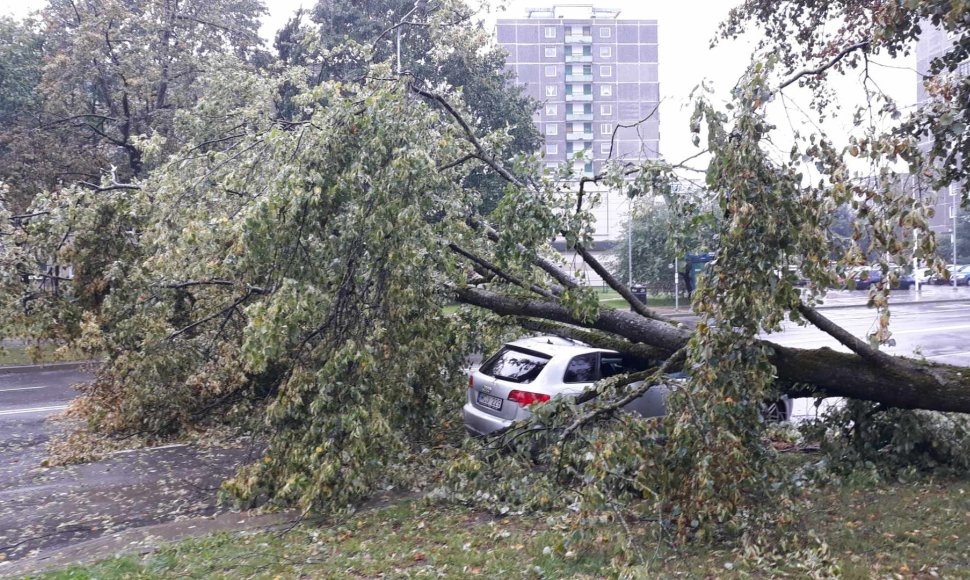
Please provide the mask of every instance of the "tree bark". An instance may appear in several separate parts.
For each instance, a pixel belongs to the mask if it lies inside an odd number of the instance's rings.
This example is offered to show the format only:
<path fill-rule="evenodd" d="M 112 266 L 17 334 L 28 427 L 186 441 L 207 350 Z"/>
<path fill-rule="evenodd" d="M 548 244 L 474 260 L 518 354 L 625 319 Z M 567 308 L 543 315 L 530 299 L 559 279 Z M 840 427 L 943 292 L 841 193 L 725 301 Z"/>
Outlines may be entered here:
<path fill-rule="evenodd" d="M 829 348 L 801 349 L 781 346 L 767 341 L 760 341 L 772 351 L 769 360 L 775 366 L 780 390 L 790 396 L 837 396 L 877 402 L 894 407 L 953 412 L 970 413 L 970 368 L 933 363 L 902 357 L 891 357 L 894 364 L 890 365 L 852 353 L 837 352 Z M 543 319 L 606 332 L 636 343 L 646 344 L 669 356 L 686 345 L 691 331 L 644 317 L 632 312 L 604 308 L 592 319 L 580 320 L 559 304 L 547 301 L 512 297 L 476 288 L 456 289 L 456 297 L 460 302 L 485 308 L 501 315 Z"/>

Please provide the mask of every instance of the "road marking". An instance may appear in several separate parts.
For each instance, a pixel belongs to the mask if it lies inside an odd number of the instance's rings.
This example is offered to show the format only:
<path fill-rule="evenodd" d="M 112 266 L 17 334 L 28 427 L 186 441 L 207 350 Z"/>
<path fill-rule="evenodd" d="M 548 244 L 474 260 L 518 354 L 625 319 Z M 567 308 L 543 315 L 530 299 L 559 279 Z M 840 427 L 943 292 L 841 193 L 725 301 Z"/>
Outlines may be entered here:
<path fill-rule="evenodd" d="M 923 357 L 929 359 L 936 358 L 952 356 L 958 356 L 970 354 L 970 351 L 960 351 L 956 352 L 953 352 L 934 355 L 927 356 Z"/>
<path fill-rule="evenodd" d="M 913 329 L 905 330 L 893 331 L 890 325 L 890 329 L 893 335 L 908 334 L 930 334 L 943 331 L 970 329 L 970 324 L 965 324 L 959 325 L 931 328 Z"/>
<path fill-rule="evenodd" d="M 32 387 L 22 387 L 14 388 L 0 389 L 0 393 L 7 392 L 22 391 L 42 389 L 47 388 L 47 386 L 36 386 Z"/>
<path fill-rule="evenodd" d="M 69 405 L 53 405 L 55 406 L 36 407 L 4 410 L 0 410 L 0 416 L 22 414 L 55 411 L 65 410 Z"/>
<path fill-rule="evenodd" d="M 186 447 L 188 444 L 175 443 L 177 444 L 171 444 L 154 447 L 145 447 L 129 449 L 125 449 L 117 451 L 110 453 L 110 455 L 114 455 L 127 454 L 142 451 L 152 451 L 168 449 L 175 448 Z"/>

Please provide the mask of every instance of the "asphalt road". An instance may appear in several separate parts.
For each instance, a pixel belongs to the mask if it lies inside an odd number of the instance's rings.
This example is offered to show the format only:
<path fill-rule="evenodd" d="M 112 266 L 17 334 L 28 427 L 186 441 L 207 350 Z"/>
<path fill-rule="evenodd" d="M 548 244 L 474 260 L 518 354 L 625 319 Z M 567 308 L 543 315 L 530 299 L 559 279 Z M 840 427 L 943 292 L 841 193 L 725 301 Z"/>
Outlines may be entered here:
<path fill-rule="evenodd" d="M 914 290 L 894 292 L 891 297 L 890 329 L 896 346 L 882 346 L 882 350 L 893 355 L 912 356 L 949 364 L 970 366 L 970 287 L 929 286 L 918 293 Z M 878 315 L 876 311 L 865 306 L 865 291 L 835 291 L 830 294 L 821 308 L 821 313 L 862 339 L 878 328 Z M 799 326 L 788 322 L 783 332 L 765 335 L 765 339 L 786 346 L 801 348 L 827 347 L 844 352 L 850 351 L 831 337 L 812 326 Z M 838 399 L 827 399 L 816 409 L 815 399 L 797 399 L 794 404 L 793 415 L 796 420 L 817 417 L 828 405 L 837 404 Z"/>
<path fill-rule="evenodd" d="M 47 419 L 63 410 L 75 394 L 71 385 L 91 379 L 84 372 L 60 370 L 0 375 L 0 556 L 0 577 L 4 574 L 3 561 L 14 561 L 35 551 L 50 549 L 136 527 L 226 511 L 217 504 L 217 491 L 221 482 L 232 475 L 241 464 L 256 454 L 256 450 L 248 448 L 203 448 L 179 445 L 117 453 L 101 461 L 71 466 L 47 468 L 42 466 L 49 438 L 66 428 L 61 422 Z"/>
<path fill-rule="evenodd" d="M 65 426 L 48 418 L 64 409 L 75 393 L 71 385 L 91 378 L 83 372 L 62 370 L 7 374 L 0 372 L 0 568 L 3 576 L 3 560 L 16 560 L 37 550 L 48 550 L 130 528 L 225 511 L 216 503 L 218 485 L 244 463 L 256 457 L 257 450 L 248 447 L 228 448 L 203 448 L 188 446 L 169 446 L 118 453 L 100 461 L 75 466 L 42 468 L 48 439 Z M 920 355 L 932 360 L 970 366 L 970 289 L 937 288 L 893 296 L 900 303 L 893 308 L 892 325 L 896 346 L 887 350 L 893 354 Z M 827 300 L 823 313 L 861 337 L 876 326 L 876 312 L 865 307 L 863 292 L 834 292 Z M 815 329 L 788 324 L 785 331 L 764 337 L 784 345 L 806 348 L 826 346 L 846 350 L 833 339 Z M 794 415 L 803 418 L 817 413 L 812 399 L 797 400 Z"/>

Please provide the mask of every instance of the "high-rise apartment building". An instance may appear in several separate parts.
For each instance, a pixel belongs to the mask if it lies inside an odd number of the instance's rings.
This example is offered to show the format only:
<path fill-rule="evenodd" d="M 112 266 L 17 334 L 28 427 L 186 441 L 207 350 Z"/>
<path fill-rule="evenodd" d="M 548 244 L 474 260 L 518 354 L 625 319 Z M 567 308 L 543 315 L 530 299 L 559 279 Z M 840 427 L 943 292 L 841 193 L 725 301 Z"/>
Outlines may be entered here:
<path fill-rule="evenodd" d="M 588 175 L 599 171 L 608 158 L 636 160 L 655 158 L 659 155 L 659 95 L 657 21 L 653 20 L 625 20 L 619 18 L 619 11 L 595 8 L 590 5 L 570 5 L 527 10 L 527 18 L 499 20 L 497 24 L 498 43 L 508 51 L 508 63 L 528 93 L 543 104 L 534 120 L 545 138 L 546 164 L 555 165 L 571 160 L 575 162 L 579 171 Z M 581 159 L 576 159 L 579 152 L 585 152 Z"/>
<path fill-rule="evenodd" d="M 942 56 L 953 48 L 954 38 L 927 21 L 922 29 L 916 52 L 917 62 L 917 106 L 923 106 L 933 98 L 927 91 L 924 85 L 925 76 L 929 75 L 932 61 Z M 959 184 L 953 184 L 947 188 L 936 192 L 926 192 L 935 196 L 935 214 L 930 223 L 931 229 L 939 234 L 947 233 L 952 235 L 954 224 L 954 218 L 959 212 L 959 208 L 961 188 Z M 919 147 L 924 153 L 929 151 L 932 146 L 932 138 L 928 135 L 924 135 Z M 970 63 L 964 62 L 956 72 L 963 76 L 970 76 Z M 927 190 L 925 184 L 920 184 L 917 191 Z"/>
<path fill-rule="evenodd" d="M 656 20 L 629 20 L 619 18 L 619 11 L 586 5 L 569 4 L 540 9 L 528 9 L 524 18 L 498 20 L 497 41 L 508 53 L 508 65 L 529 95 L 543 104 L 533 119 L 545 139 L 544 158 L 547 166 L 553 169 L 566 162 L 573 163 L 577 175 L 592 175 L 601 171 L 606 160 L 616 159 L 636 162 L 659 157 L 659 129 L 658 26 Z M 596 221 L 594 230 L 595 248 L 604 252 L 622 235 L 630 202 L 622 192 L 602 191 L 602 203 L 593 211 Z M 598 277 L 591 275 L 591 281 L 598 282 Z"/>

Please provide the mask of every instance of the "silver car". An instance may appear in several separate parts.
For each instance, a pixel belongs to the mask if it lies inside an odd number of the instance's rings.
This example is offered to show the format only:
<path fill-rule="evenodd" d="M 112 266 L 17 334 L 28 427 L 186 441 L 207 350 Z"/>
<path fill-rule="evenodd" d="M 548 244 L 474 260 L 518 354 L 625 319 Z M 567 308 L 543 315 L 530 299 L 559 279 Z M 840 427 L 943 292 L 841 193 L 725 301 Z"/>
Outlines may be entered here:
<path fill-rule="evenodd" d="M 472 435 L 483 436 L 508 426 L 515 421 L 528 418 L 531 414 L 529 406 L 549 400 L 557 395 L 576 396 L 600 379 L 645 368 L 642 363 L 611 350 L 591 347 L 580 342 L 553 336 L 541 336 L 522 339 L 506 344 L 499 352 L 485 361 L 469 378 L 468 397 L 462 411 L 466 430 Z M 666 399 L 671 387 L 657 384 L 624 408 L 649 418 L 666 415 Z M 768 422 L 788 421 L 791 410 L 786 398 L 766 405 L 763 414 Z"/>
<path fill-rule="evenodd" d="M 529 406 L 546 401 L 557 395 L 576 396 L 600 379 L 644 368 L 641 363 L 635 362 L 615 351 L 591 347 L 579 342 L 552 336 L 542 336 L 518 340 L 507 344 L 496 354 L 488 359 L 470 376 L 467 401 L 463 408 L 466 430 L 473 435 L 485 435 L 530 416 Z M 665 403 L 668 387 L 659 384 L 625 407 L 646 417 L 661 416 L 667 412 Z"/>

